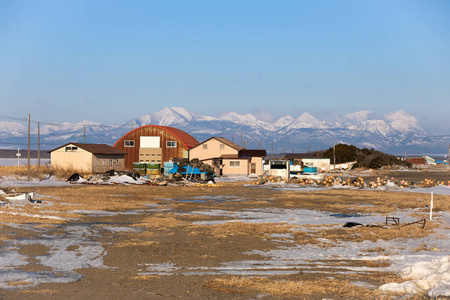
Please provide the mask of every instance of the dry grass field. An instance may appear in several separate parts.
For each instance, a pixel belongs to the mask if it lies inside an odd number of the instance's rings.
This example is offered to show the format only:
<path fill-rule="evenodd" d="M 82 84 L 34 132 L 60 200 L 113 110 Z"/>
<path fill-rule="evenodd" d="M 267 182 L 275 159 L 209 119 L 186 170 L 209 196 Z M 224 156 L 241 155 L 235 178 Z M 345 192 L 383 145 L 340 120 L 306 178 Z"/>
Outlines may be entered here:
<path fill-rule="evenodd" d="M 393 262 L 388 258 L 409 251 L 411 255 L 439 248 L 439 231 L 448 225 L 436 220 L 427 222 L 424 229 L 419 223 L 406 226 L 384 225 L 386 216 L 400 216 L 401 224 L 427 217 L 429 195 L 415 193 L 362 190 L 330 190 L 300 191 L 244 186 L 244 182 L 231 182 L 218 187 L 110 185 L 83 185 L 47 186 L 28 188 L 20 187 L 15 190 L 35 190 L 43 204 L 8 204 L 0 207 L 0 251 L 26 263 L 19 263 L 12 259 L 3 264 L 1 271 L 0 299 L 117 299 L 126 297 L 130 299 L 287 299 L 400 299 L 399 295 L 380 293 L 376 287 L 389 282 L 401 282 L 399 275 L 390 268 Z M 373 223 L 350 228 L 342 227 L 348 218 L 330 217 L 334 214 L 365 217 Z M 450 211 L 450 196 L 434 195 L 434 213 Z M 412 296 L 402 296 L 401 299 L 424 299 L 424 293 Z M 373 259 L 377 255 L 386 259 Z M 23 276 L 10 276 L 14 272 Z"/>

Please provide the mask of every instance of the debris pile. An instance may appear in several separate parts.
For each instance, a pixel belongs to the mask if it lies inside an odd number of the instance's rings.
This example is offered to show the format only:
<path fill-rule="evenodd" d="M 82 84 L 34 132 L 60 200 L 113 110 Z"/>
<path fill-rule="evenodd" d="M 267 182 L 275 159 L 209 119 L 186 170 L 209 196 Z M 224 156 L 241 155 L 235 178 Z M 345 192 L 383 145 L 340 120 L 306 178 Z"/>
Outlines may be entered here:
<path fill-rule="evenodd" d="M 195 183 L 194 186 L 201 187 L 223 187 L 223 185 L 219 185 L 212 181 L 208 181 L 207 183 Z"/>
<path fill-rule="evenodd" d="M 337 185 L 343 186 L 358 187 L 364 187 L 365 185 L 364 179 L 361 177 L 354 179 L 349 178 L 342 175 L 337 175 L 334 174 L 323 177 L 325 178 L 319 179 L 303 178 L 297 179 L 293 179 L 288 182 L 292 183 L 296 183 L 302 185 L 315 185 L 325 187 L 331 187 Z"/>
<path fill-rule="evenodd" d="M 274 183 L 285 182 L 285 181 L 282 177 L 273 175 L 264 175 L 260 176 L 256 182 L 252 184 L 258 185 L 262 185 L 271 182 L 269 183 Z"/>
<path fill-rule="evenodd" d="M 416 183 L 404 180 L 398 180 L 393 177 L 385 176 L 384 178 L 378 177 L 376 180 L 367 182 L 361 177 L 354 178 L 346 177 L 341 174 L 331 174 L 319 179 L 306 178 L 294 179 L 289 180 L 289 183 L 293 184 L 297 184 L 305 186 L 318 186 L 322 187 L 345 186 L 357 188 L 380 188 L 385 186 L 390 187 L 402 187 L 400 188 L 414 187 L 427 188 L 434 187 L 438 185 L 450 186 L 450 181 L 441 181 L 426 179 L 418 183 Z M 280 177 L 263 175 L 259 177 L 255 185 L 262 185 L 269 182 L 282 182 L 285 180 Z"/>
<path fill-rule="evenodd" d="M 80 174 L 76 173 L 69 177 L 67 181 L 72 184 L 82 184 L 105 185 L 127 185 L 131 184 L 142 185 L 151 185 L 158 186 L 167 185 L 167 183 L 163 177 L 159 176 L 155 176 L 151 179 L 140 177 L 139 173 L 129 172 L 117 172 L 113 170 L 102 174 L 92 174 L 81 176 Z"/>

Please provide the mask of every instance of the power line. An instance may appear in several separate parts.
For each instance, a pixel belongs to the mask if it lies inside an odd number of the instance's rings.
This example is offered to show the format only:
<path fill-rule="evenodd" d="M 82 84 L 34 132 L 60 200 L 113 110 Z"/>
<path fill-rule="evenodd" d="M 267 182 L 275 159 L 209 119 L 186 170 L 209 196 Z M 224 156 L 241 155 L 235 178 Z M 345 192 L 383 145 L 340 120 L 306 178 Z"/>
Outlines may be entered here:
<path fill-rule="evenodd" d="M 129 126 L 131 125 L 126 123 L 120 124 L 78 124 L 64 123 L 60 123 L 41 121 L 37 120 L 37 121 L 32 120 L 31 123 L 36 124 L 38 123 L 46 125 L 59 126 L 83 127 L 116 127 L 118 128 L 122 127 Z M 27 118 L 23 118 L 11 116 L 7 116 L 3 115 L 0 114 L 0 118 L 11 120 L 26 122 L 29 120 Z"/>
<path fill-rule="evenodd" d="M 18 121 L 27 122 L 27 118 L 12 117 L 10 116 L 0 115 L 0 119 L 1 118 L 12 120 Z"/>

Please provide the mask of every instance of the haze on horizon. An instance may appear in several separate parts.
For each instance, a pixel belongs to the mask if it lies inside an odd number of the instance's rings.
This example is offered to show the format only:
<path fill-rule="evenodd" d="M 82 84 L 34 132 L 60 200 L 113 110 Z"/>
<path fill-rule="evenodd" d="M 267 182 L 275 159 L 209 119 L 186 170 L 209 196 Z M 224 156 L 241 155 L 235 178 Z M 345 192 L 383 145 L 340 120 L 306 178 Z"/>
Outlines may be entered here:
<path fill-rule="evenodd" d="M 423 127 L 438 134 L 448 133 L 450 106 L 450 2 L 442 0 L 356 1 L 228 1 L 220 3 L 207 1 L 133 1 L 129 2 L 97 1 L 67 1 L 8 0 L 0 2 L 0 122 L 13 118 L 23 118 L 32 112 L 33 118 L 45 122 L 76 122 L 87 120 L 108 124 L 121 123 L 166 107 L 183 107 L 195 113 L 217 116 L 230 110 L 242 114 L 251 113 L 262 120 L 271 121 L 288 114 L 296 117 L 305 111 L 324 121 L 365 109 L 381 116 L 401 109 L 415 116 Z"/>

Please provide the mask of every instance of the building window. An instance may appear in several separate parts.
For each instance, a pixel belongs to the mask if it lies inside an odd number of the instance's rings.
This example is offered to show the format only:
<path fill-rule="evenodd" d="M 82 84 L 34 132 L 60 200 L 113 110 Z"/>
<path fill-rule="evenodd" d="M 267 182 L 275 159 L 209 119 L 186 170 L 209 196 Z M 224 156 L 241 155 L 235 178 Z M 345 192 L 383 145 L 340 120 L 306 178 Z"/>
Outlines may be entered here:
<path fill-rule="evenodd" d="M 220 150 L 224 150 L 225 149 L 225 145 L 224 144 L 220 144 Z"/>
<path fill-rule="evenodd" d="M 205 151 L 207 148 L 207 144 L 203 144 L 203 146 L 202 146 Z"/>
<path fill-rule="evenodd" d="M 106 160 L 102 160 L 102 165 L 105 166 L 106 166 Z"/>
<path fill-rule="evenodd" d="M 230 167 L 232 167 L 239 168 L 240 166 L 240 161 L 230 161 Z"/>
<path fill-rule="evenodd" d="M 166 147 L 171 148 L 177 147 L 177 142 L 175 141 L 167 141 L 166 143 Z"/>
<path fill-rule="evenodd" d="M 99 159 L 96 159 L 96 166 L 99 166 Z"/>
<path fill-rule="evenodd" d="M 134 147 L 135 145 L 135 141 L 133 140 L 125 140 L 124 142 L 124 146 L 127 147 Z"/>
<path fill-rule="evenodd" d="M 119 166 L 117 165 L 119 165 L 119 160 L 117 158 L 115 161 L 115 165 Z"/>
<path fill-rule="evenodd" d="M 77 152 L 78 148 L 79 147 L 73 146 L 68 146 L 66 147 L 65 148 L 65 152 Z"/>
<path fill-rule="evenodd" d="M 111 158 L 109 161 L 109 166 L 112 166 L 113 164 L 113 160 Z"/>

